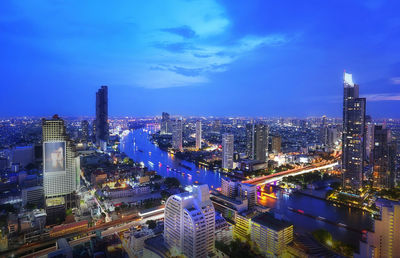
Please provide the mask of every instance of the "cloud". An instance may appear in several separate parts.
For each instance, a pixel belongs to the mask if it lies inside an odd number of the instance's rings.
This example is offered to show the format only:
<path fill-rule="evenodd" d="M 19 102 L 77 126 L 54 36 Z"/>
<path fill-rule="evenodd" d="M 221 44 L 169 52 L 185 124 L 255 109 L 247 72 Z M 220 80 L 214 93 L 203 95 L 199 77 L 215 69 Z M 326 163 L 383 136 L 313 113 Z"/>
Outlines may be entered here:
<path fill-rule="evenodd" d="M 184 38 L 192 38 L 196 36 L 196 34 L 194 30 L 193 30 L 188 26 L 185 25 L 183 26 L 172 28 L 165 28 L 160 31 L 162 31 L 167 32 L 181 36 Z"/>
<path fill-rule="evenodd" d="M 400 77 L 393 77 L 395 78 L 391 78 L 391 83 L 396 85 L 400 85 Z"/>
<path fill-rule="evenodd" d="M 400 94 L 398 93 L 382 93 L 380 94 L 368 94 L 362 96 L 367 99 L 367 103 L 369 100 L 370 102 L 385 101 L 400 101 Z"/>

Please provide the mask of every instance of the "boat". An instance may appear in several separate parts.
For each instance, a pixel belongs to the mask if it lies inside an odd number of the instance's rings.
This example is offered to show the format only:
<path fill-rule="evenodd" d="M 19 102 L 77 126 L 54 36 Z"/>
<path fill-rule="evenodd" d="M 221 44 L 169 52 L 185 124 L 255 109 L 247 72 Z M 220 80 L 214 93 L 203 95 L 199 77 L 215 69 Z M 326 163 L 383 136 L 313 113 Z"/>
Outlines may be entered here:
<path fill-rule="evenodd" d="M 347 227 L 347 225 L 342 223 L 338 223 L 337 225 L 341 227 Z"/>
<path fill-rule="evenodd" d="M 327 219 L 326 218 L 319 216 L 315 219 L 323 221 Z"/>
<path fill-rule="evenodd" d="M 140 149 L 137 151 L 142 152 L 144 151 Z"/>
<path fill-rule="evenodd" d="M 181 163 L 179 163 L 180 166 L 186 169 L 191 170 L 192 170 L 192 168 L 188 166 Z"/>

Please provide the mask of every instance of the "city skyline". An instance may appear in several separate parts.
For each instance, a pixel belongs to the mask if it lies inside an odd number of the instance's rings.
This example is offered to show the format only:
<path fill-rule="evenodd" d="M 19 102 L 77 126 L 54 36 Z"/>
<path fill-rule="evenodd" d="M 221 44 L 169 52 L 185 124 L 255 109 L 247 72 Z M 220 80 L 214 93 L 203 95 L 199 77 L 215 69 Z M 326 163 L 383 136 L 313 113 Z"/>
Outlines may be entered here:
<path fill-rule="evenodd" d="M 400 25 L 392 11 L 400 4 L 377 1 L 336 2 L 322 5 L 318 3 L 265 3 L 257 1 L 245 5 L 223 1 L 173 2 L 166 5 L 160 2 L 144 7 L 127 1 L 122 9 L 99 1 L 93 10 L 90 3 L 79 3 L 79 12 L 75 12 L 78 2 L 66 4 L 44 2 L 40 5 L 32 5 L 28 2 L 1 2 L 1 32 L 0 41 L 4 47 L 0 64 L 4 73 L 1 79 L 0 116 L 50 116 L 56 112 L 63 116 L 93 115 L 93 91 L 102 85 L 108 85 L 110 89 L 109 115 L 153 116 L 165 111 L 173 114 L 203 116 L 261 116 L 304 117 L 325 115 L 339 117 L 342 92 L 341 84 L 343 69 L 353 74 L 355 82 L 361 86 L 360 97 L 368 98 L 367 113 L 374 118 L 398 118 L 400 83 L 398 47 L 400 38 L 396 33 Z M 108 13 L 105 17 L 96 13 Z M 337 19 L 348 16 L 352 19 Z M 195 106 L 191 103 L 206 103 Z M 52 19 L 51 25 L 46 19 Z"/>

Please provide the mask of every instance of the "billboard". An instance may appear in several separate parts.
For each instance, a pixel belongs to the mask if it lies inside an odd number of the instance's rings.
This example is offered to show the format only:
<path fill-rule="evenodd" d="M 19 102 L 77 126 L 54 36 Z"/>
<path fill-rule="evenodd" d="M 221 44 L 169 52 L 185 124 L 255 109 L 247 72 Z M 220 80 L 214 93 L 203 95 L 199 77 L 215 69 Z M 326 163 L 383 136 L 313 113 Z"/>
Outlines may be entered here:
<path fill-rule="evenodd" d="M 65 141 L 62 141 L 58 142 L 45 142 L 44 145 L 44 172 L 62 172 L 66 170 L 66 145 Z"/>

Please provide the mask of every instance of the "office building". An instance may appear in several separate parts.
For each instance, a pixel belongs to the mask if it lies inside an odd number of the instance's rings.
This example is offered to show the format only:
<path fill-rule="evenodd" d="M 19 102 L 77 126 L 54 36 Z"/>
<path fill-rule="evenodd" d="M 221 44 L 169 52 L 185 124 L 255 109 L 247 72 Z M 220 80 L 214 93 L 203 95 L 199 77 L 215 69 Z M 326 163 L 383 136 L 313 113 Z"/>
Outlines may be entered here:
<path fill-rule="evenodd" d="M 373 159 L 374 138 L 374 136 L 375 125 L 372 121 L 372 120 L 370 116 L 366 116 L 366 141 L 365 150 L 366 148 L 365 155 L 366 153 L 365 158 L 369 163 L 372 163 Z"/>
<path fill-rule="evenodd" d="M 35 160 L 34 151 L 34 146 L 29 145 L 31 146 L 19 146 L 12 148 L 11 155 L 11 162 L 19 165 L 21 169 L 25 168 L 28 164 L 33 164 Z"/>
<path fill-rule="evenodd" d="M 83 120 L 81 123 L 81 140 L 84 142 L 88 142 L 89 140 L 89 122 L 87 120 Z"/>
<path fill-rule="evenodd" d="M 293 240 L 293 225 L 289 223 L 282 220 L 277 219 L 273 214 L 269 213 L 263 213 L 258 215 L 251 219 L 251 232 L 250 234 L 251 240 L 259 249 L 261 253 L 268 257 L 281 257 L 285 252 L 287 247 Z"/>
<path fill-rule="evenodd" d="M 233 169 L 233 161 L 234 143 L 234 138 L 233 134 L 224 133 L 222 137 L 222 168 L 225 169 Z"/>
<path fill-rule="evenodd" d="M 374 125 L 374 135 L 373 158 L 373 186 L 377 188 L 390 188 L 394 187 L 395 183 L 396 157 L 396 151 L 397 147 L 395 142 L 391 139 L 391 131 L 383 126 L 381 125 Z"/>
<path fill-rule="evenodd" d="M 374 220 L 374 228 L 373 232 L 367 232 L 364 236 L 360 243 L 359 253 L 354 254 L 354 258 L 362 258 L 369 257 L 367 258 L 390 257 L 400 257 L 400 203 L 382 199 L 378 199 L 376 203 L 377 207 L 380 209 L 380 219 Z"/>
<path fill-rule="evenodd" d="M 160 129 L 160 134 L 164 135 L 167 134 L 172 134 L 172 128 L 171 124 L 170 115 L 168 113 L 164 112 L 162 114 Z"/>
<path fill-rule="evenodd" d="M 236 198 L 236 197 L 238 194 L 238 186 L 239 182 L 236 180 L 224 177 L 222 177 L 221 180 L 221 194 L 230 198 Z"/>
<path fill-rule="evenodd" d="M 281 153 L 281 149 L 282 139 L 280 136 L 273 136 L 271 140 L 271 150 L 274 154 L 278 154 Z"/>
<path fill-rule="evenodd" d="M 21 192 L 22 201 L 22 205 L 25 207 L 27 204 L 34 205 L 38 208 L 42 207 L 44 204 L 44 191 L 43 186 L 35 186 L 33 187 L 23 188 Z"/>
<path fill-rule="evenodd" d="M 233 225 L 227 222 L 221 214 L 216 212 L 215 221 L 215 241 L 218 241 L 223 243 L 229 245 L 230 243 L 233 239 Z"/>
<path fill-rule="evenodd" d="M 269 131 L 267 125 L 251 122 L 251 123 L 246 125 L 247 148 L 247 154 L 249 159 L 258 160 L 263 162 L 267 162 L 268 146 L 268 137 Z"/>
<path fill-rule="evenodd" d="M 257 185 L 254 185 L 246 183 L 240 183 L 238 186 L 238 192 L 239 196 L 243 198 L 248 200 L 248 208 L 249 210 L 253 208 L 257 205 Z"/>
<path fill-rule="evenodd" d="M 43 182 L 45 198 L 59 198 L 65 204 L 66 208 L 75 207 L 77 204 L 74 192 L 78 190 L 80 185 L 80 174 L 76 162 L 77 162 L 74 145 L 67 135 L 64 121 L 55 114 L 52 119 L 42 119 L 42 126 L 43 158 Z"/>
<path fill-rule="evenodd" d="M 96 111 L 95 128 L 96 144 L 100 149 L 104 150 L 106 149 L 109 138 L 109 134 L 108 113 L 108 87 L 106 86 L 101 86 L 101 87 L 96 93 Z"/>
<path fill-rule="evenodd" d="M 171 196 L 166 202 L 164 215 L 164 240 L 173 255 L 177 255 L 182 254 L 188 257 L 207 257 L 214 253 L 215 231 L 215 212 L 210 197 L 208 185 L 195 185 L 192 192 L 187 192 Z"/>
<path fill-rule="evenodd" d="M 344 88 L 343 111 L 342 159 L 342 169 L 343 185 L 345 188 L 356 189 L 362 188 L 363 178 L 365 143 L 365 122 L 366 98 L 359 98 L 359 85 L 355 84 L 352 79 L 352 75 L 344 72 Z"/>
<path fill-rule="evenodd" d="M 173 128 L 172 143 L 172 148 L 179 151 L 183 151 L 183 142 L 182 144 L 183 138 L 183 134 L 182 136 L 183 130 L 183 126 L 182 121 L 181 119 L 177 119 L 174 124 Z"/>
<path fill-rule="evenodd" d="M 196 124 L 196 150 L 200 150 L 201 148 L 202 142 L 201 144 L 202 138 L 202 126 L 201 121 L 197 121 Z"/>

